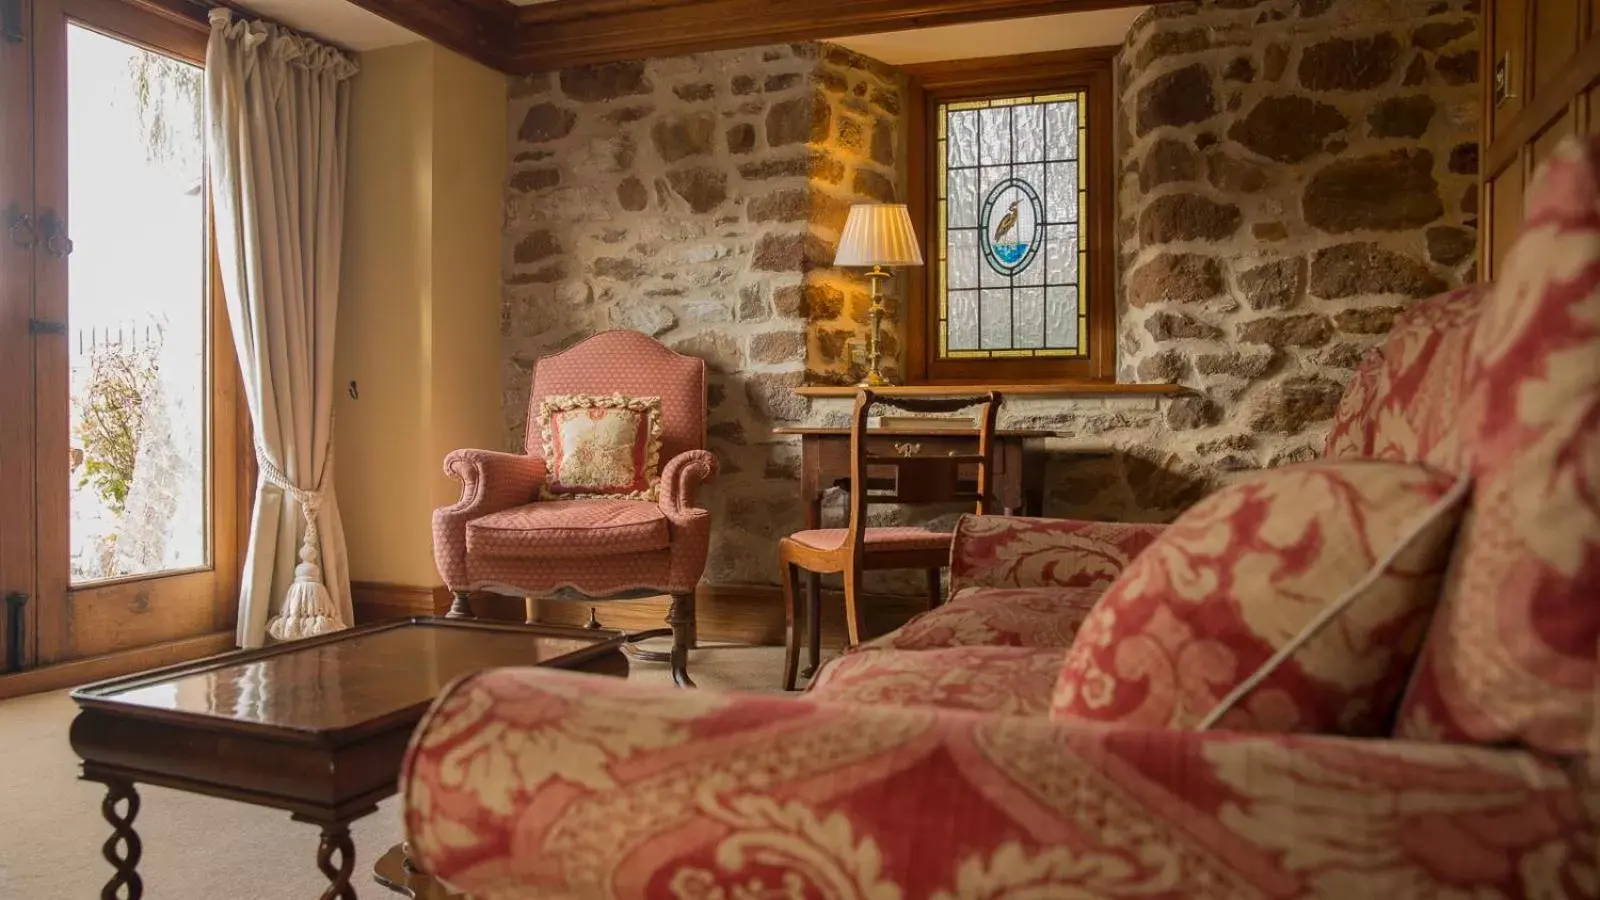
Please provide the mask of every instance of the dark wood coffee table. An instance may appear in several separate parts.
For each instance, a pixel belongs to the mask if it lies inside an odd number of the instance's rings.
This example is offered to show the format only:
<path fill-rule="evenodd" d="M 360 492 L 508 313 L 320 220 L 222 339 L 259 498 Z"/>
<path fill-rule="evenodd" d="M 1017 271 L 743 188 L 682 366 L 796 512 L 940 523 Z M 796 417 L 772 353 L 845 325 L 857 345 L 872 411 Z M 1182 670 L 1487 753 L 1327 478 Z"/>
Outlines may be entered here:
<path fill-rule="evenodd" d="M 324 899 L 357 897 L 351 879 L 355 861 L 349 826 L 397 791 L 400 766 L 412 730 L 430 704 L 453 678 L 486 668 L 533 665 L 626 676 L 621 632 L 421 618 L 371 625 L 294 643 L 231 653 L 91 685 L 72 693 L 81 710 L 71 726 L 71 744 L 82 760 L 82 778 L 107 786 L 101 812 L 114 829 L 102 852 L 116 870 L 101 897 L 135 900 L 143 895 L 137 868 L 142 847 L 133 825 L 141 803 L 134 784 L 150 784 L 290 811 L 293 819 L 321 826 L 316 866 L 330 880 Z"/>

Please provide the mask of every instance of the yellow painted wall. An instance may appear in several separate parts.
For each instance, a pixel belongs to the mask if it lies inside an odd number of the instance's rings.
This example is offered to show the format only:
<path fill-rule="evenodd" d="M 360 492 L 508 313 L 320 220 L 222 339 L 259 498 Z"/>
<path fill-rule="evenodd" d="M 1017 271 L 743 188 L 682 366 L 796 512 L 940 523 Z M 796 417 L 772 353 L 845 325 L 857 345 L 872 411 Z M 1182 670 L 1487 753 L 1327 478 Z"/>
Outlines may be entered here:
<path fill-rule="evenodd" d="M 498 338 L 501 200 L 505 171 L 505 78 L 428 42 L 360 53 L 361 72 L 353 84 L 342 291 L 336 349 L 338 494 L 348 542 L 352 580 L 423 586 L 439 584 L 431 553 L 431 509 L 458 497 L 457 484 L 441 475 L 443 454 L 461 446 L 499 446 Z M 354 380 L 359 399 L 347 392 Z"/>

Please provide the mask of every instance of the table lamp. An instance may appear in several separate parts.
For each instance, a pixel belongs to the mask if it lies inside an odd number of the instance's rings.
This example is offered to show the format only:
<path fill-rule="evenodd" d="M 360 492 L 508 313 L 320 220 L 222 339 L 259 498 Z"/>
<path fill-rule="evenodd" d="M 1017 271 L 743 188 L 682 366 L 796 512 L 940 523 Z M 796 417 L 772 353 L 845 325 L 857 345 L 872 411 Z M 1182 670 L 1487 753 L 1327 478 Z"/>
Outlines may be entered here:
<path fill-rule="evenodd" d="M 892 275 L 884 267 L 923 265 L 923 259 L 907 208 L 904 204 L 857 204 L 851 206 L 841 237 L 834 262 L 837 267 L 872 267 L 866 274 L 871 283 L 870 334 L 868 348 L 867 373 L 858 386 L 884 386 L 891 383 L 881 374 L 881 321 L 885 311 L 879 283 Z"/>

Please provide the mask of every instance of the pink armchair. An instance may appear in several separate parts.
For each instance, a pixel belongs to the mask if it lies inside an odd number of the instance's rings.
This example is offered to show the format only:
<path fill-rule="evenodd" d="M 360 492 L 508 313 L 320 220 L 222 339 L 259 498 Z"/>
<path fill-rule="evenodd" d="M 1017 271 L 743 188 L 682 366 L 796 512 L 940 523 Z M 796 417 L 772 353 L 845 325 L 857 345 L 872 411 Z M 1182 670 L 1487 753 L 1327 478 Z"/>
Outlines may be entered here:
<path fill-rule="evenodd" d="M 597 334 L 564 351 L 541 359 L 534 368 L 525 451 L 522 455 L 481 450 L 456 450 L 444 460 L 445 472 L 463 483 L 462 498 L 454 505 L 434 510 L 434 557 L 441 576 L 454 595 L 451 617 L 471 616 L 468 594 L 482 590 L 515 595 L 611 600 L 670 594 L 671 662 L 674 680 L 685 687 L 694 684 L 687 673 L 687 653 L 695 644 L 694 591 L 704 569 L 710 537 L 710 513 L 695 505 L 696 490 L 717 473 L 717 461 L 705 446 L 706 385 L 704 360 L 675 353 L 644 334 L 619 330 Z M 546 473 L 536 415 L 544 396 L 572 393 L 660 396 L 662 403 L 662 467 L 659 500 L 536 500 Z"/>

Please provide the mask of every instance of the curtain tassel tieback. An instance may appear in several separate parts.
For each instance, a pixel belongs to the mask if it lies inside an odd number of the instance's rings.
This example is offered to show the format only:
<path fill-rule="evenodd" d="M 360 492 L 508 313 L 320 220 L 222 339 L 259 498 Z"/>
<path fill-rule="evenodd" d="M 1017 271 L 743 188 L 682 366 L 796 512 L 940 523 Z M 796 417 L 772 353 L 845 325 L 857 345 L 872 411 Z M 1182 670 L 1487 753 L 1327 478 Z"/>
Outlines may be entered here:
<path fill-rule="evenodd" d="M 307 522 L 293 581 L 287 590 L 280 614 L 272 618 L 267 625 L 268 636 L 279 641 L 296 640 L 345 629 L 349 626 L 342 621 L 322 578 L 320 564 L 320 545 L 317 517 L 322 501 L 322 491 L 306 491 L 295 487 L 276 465 L 263 453 L 258 453 L 262 472 L 267 481 L 280 488 L 299 504 Z"/>

